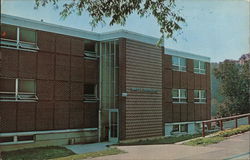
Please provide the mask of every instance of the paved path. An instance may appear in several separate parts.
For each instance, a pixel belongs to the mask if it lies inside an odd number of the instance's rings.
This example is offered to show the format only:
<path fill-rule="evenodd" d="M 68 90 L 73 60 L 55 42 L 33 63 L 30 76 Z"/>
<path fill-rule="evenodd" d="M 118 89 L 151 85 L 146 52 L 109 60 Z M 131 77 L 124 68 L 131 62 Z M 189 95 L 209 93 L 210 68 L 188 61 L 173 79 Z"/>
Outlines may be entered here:
<path fill-rule="evenodd" d="M 127 152 L 127 153 L 117 155 L 107 156 L 95 158 L 91 158 L 91 160 L 174 160 L 214 160 L 221 160 L 219 159 L 232 160 L 241 159 L 250 160 L 250 131 L 240 135 L 234 136 L 222 142 L 204 147 L 199 147 L 195 146 L 195 147 L 190 146 L 173 144 L 171 145 L 152 145 L 130 146 L 119 146 L 118 148 Z"/>

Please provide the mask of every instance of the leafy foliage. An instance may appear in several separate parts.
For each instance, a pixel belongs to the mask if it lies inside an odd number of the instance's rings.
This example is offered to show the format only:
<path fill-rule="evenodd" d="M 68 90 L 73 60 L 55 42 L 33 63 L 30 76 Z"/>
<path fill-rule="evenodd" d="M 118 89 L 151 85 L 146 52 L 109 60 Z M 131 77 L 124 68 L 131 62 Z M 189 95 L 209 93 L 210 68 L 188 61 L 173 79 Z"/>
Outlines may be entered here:
<path fill-rule="evenodd" d="M 238 114 L 248 113 L 250 110 L 249 106 L 250 106 L 249 102 L 250 90 L 250 64 L 249 60 L 246 64 L 241 65 L 231 61 L 226 61 L 224 62 L 219 64 L 219 67 L 214 70 L 215 75 L 218 80 L 219 78 L 220 84 L 220 90 L 221 94 L 225 97 L 223 102 L 219 107 L 219 112 L 218 112 L 220 116 L 228 116 Z"/>
<path fill-rule="evenodd" d="M 111 18 L 109 25 L 120 24 L 125 25 L 127 17 L 133 13 L 137 13 L 141 17 L 152 15 L 155 17 L 160 27 L 160 31 L 162 34 L 160 41 L 162 42 L 165 35 L 167 38 L 171 38 L 175 39 L 173 36 L 174 32 L 181 29 L 179 23 L 185 22 L 184 18 L 180 16 L 180 10 L 176 10 L 175 0 L 68 0 L 63 4 L 63 9 L 60 13 L 61 17 L 65 18 L 71 14 L 75 13 L 81 16 L 83 12 L 87 11 L 92 19 L 90 23 L 92 27 L 96 27 L 97 24 L 101 23 L 105 23 L 105 19 Z M 55 6 L 57 6 L 58 0 L 35 0 L 36 3 L 35 8 L 37 8 L 40 6 L 44 6 L 51 2 Z"/>

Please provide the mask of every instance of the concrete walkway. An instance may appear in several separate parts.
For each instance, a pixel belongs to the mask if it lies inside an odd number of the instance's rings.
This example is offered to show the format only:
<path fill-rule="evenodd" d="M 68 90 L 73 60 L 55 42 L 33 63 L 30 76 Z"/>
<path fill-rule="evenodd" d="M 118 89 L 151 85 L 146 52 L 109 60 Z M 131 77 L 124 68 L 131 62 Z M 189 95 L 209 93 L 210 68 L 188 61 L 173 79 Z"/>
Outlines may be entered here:
<path fill-rule="evenodd" d="M 101 142 L 103 143 L 98 143 L 84 144 L 68 145 L 64 146 L 68 149 L 69 149 L 75 153 L 78 154 L 86 153 L 91 152 L 95 152 L 105 150 L 109 148 L 106 146 L 111 145 L 116 143 L 108 142 Z"/>
<path fill-rule="evenodd" d="M 180 145 L 175 144 L 169 145 L 152 145 L 130 146 L 119 146 L 118 148 L 127 152 L 127 153 L 116 155 L 100 157 L 91 159 L 92 160 L 184 160 L 224 160 L 222 159 L 229 160 L 235 160 L 241 159 L 250 160 L 250 131 L 240 135 L 233 136 L 222 142 L 204 147 Z"/>

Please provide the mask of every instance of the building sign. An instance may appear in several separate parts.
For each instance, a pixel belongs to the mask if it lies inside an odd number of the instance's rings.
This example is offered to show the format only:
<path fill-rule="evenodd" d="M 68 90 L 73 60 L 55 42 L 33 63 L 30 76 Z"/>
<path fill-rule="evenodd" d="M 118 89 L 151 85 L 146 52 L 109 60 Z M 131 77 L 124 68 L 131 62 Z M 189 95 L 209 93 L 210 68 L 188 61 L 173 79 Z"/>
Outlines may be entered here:
<path fill-rule="evenodd" d="M 134 92 L 147 93 L 158 93 L 159 90 L 158 89 L 146 88 L 130 88 L 130 90 Z"/>

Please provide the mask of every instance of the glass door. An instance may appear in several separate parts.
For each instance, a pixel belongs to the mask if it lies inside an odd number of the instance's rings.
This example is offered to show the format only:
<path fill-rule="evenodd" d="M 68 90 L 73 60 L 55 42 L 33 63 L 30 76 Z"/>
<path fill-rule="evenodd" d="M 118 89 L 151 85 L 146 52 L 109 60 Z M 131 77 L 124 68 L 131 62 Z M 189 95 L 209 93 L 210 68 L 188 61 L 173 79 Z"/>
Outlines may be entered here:
<path fill-rule="evenodd" d="M 109 109 L 109 141 L 112 142 L 118 142 L 119 128 L 119 120 L 118 109 Z"/>

